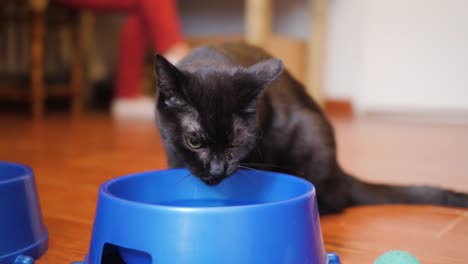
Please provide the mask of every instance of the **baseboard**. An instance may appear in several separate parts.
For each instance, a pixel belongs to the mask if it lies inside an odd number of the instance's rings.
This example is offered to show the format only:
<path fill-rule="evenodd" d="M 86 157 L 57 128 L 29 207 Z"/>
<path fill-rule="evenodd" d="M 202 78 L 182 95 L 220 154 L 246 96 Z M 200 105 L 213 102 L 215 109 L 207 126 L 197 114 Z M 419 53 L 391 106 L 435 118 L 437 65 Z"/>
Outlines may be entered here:
<path fill-rule="evenodd" d="M 344 100 L 346 99 L 341 100 L 331 99 L 326 99 L 324 109 L 325 107 L 325 112 L 330 115 L 344 117 L 350 117 L 354 114 L 352 102 L 349 100 Z"/>

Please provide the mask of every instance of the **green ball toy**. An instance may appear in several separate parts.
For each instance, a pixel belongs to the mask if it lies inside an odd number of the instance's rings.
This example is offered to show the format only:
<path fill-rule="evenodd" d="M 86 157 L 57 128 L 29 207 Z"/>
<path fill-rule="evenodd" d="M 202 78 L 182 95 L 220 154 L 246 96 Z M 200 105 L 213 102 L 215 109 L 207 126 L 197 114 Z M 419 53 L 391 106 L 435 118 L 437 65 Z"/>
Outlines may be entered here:
<path fill-rule="evenodd" d="M 375 264 L 421 264 L 419 260 L 408 252 L 396 250 L 392 250 L 378 257 L 374 263 Z"/>

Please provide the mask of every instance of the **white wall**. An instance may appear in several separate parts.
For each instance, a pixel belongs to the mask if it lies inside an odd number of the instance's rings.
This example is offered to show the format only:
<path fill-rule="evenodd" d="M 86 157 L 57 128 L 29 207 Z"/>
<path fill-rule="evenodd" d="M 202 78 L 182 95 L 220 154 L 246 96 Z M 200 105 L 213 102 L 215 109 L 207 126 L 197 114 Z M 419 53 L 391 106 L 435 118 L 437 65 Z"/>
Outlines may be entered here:
<path fill-rule="evenodd" d="M 324 87 L 326 98 L 351 100 L 362 83 L 362 65 L 363 61 L 362 36 L 362 21 L 364 0 L 349 0 L 347 1 L 333 0 L 330 2 L 328 22 L 327 26 L 328 30 L 327 35 L 327 49 L 325 59 L 325 70 Z"/>
<path fill-rule="evenodd" d="M 326 61 L 326 74 L 324 84 L 325 93 L 328 98 L 341 99 L 351 99 L 360 111 L 468 111 L 468 1 L 462 0 L 330 0 Z M 180 0 L 184 32 L 188 35 L 232 34 L 243 33 L 243 1 L 230 1 L 202 0 L 196 1 Z M 275 0 L 275 31 L 296 38 L 306 39 L 308 18 L 307 0 L 280 1 Z"/>
<path fill-rule="evenodd" d="M 363 52 L 362 71 L 359 77 L 362 81 L 355 93 L 355 101 L 358 108 L 365 111 L 433 111 L 437 112 L 454 111 L 468 111 L 468 1 L 462 0 L 378 0 L 365 0 L 364 13 L 362 24 L 362 47 Z"/>

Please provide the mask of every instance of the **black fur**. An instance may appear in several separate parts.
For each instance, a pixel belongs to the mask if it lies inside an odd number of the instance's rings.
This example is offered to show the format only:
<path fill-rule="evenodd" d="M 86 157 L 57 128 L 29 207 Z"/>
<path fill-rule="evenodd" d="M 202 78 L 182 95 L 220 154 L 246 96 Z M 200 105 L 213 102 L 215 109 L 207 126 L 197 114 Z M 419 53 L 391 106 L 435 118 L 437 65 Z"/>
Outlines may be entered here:
<path fill-rule="evenodd" d="M 367 184 L 345 173 L 337 163 L 335 141 L 332 126 L 315 102 L 306 92 L 303 86 L 289 75 L 283 68 L 281 61 L 273 58 L 261 49 L 240 43 L 227 43 L 222 45 L 201 47 L 196 49 L 175 67 L 159 55 L 156 59 L 157 89 L 157 120 L 171 167 L 187 167 L 192 173 L 211 185 L 217 184 L 242 165 L 262 169 L 267 169 L 291 173 L 309 180 L 316 186 L 319 209 L 322 214 L 339 212 L 349 206 L 362 204 L 405 203 L 433 204 L 468 207 L 468 195 L 430 187 L 409 187 Z M 193 145 L 201 147 L 193 149 Z"/>

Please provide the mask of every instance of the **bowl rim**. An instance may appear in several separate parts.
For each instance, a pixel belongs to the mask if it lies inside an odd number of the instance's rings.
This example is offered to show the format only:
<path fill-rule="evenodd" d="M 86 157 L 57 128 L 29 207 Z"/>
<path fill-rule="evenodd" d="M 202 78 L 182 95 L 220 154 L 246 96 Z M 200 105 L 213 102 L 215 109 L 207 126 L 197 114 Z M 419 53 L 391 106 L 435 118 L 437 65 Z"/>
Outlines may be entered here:
<path fill-rule="evenodd" d="M 5 161 L 0 161 L 0 166 L 4 165 L 16 168 L 21 170 L 21 173 L 11 178 L 3 179 L 0 176 L 0 186 L 4 184 L 10 183 L 12 182 L 21 181 L 30 177 L 34 174 L 32 169 L 31 167 L 24 164 L 20 163 Z"/>
<path fill-rule="evenodd" d="M 117 182 L 125 179 L 137 177 L 140 175 L 144 175 L 154 173 L 177 171 L 188 171 L 184 168 L 174 168 L 168 169 L 152 170 L 134 173 L 114 178 L 103 183 L 99 189 L 99 200 L 102 194 L 103 195 L 110 199 L 116 200 L 130 206 L 144 208 L 159 209 L 169 211 L 206 212 L 212 212 L 224 210 L 245 210 L 262 208 L 282 206 L 305 200 L 309 200 L 311 196 L 315 196 L 316 190 L 314 185 L 310 182 L 299 177 L 284 173 L 279 172 L 258 170 L 260 172 L 265 173 L 270 173 L 278 175 L 281 177 L 288 176 L 290 180 L 307 185 L 310 189 L 300 195 L 287 199 L 278 201 L 263 203 L 220 206 L 196 206 L 198 207 L 187 206 L 159 204 L 144 203 L 127 199 L 117 196 L 110 192 L 109 186 Z"/>

